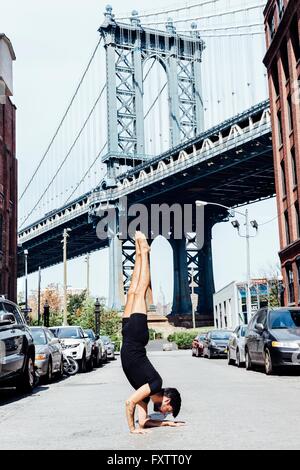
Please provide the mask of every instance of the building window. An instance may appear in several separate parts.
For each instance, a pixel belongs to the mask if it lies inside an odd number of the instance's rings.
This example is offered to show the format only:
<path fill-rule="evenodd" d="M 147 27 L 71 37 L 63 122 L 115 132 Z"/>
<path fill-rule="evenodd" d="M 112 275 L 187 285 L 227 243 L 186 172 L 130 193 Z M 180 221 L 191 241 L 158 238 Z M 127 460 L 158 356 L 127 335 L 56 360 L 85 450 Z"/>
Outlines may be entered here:
<path fill-rule="evenodd" d="M 296 163 L 295 152 L 295 148 L 292 148 L 291 151 L 291 155 L 292 171 L 293 185 L 294 187 L 297 186 L 297 170 Z"/>
<path fill-rule="evenodd" d="M 274 11 L 273 11 L 268 21 L 269 31 L 271 41 L 272 40 L 275 34 L 275 20 Z"/>
<path fill-rule="evenodd" d="M 277 0 L 278 10 L 279 18 L 281 19 L 283 15 L 284 11 L 284 4 L 283 0 Z"/>
<path fill-rule="evenodd" d="M 279 146 L 282 146 L 283 142 L 282 124 L 282 122 L 281 112 L 280 110 L 277 114 L 278 122 L 278 142 Z"/>
<path fill-rule="evenodd" d="M 286 197 L 287 193 L 286 186 L 285 167 L 285 163 L 284 160 L 282 160 L 281 165 L 281 171 L 282 187 L 283 197 Z"/>
<path fill-rule="evenodd" d="M 288 302 L 290 303 L 294 303 L 295 301 L 294 281 L 294 279 L 292 265 L 288 265 L 286 269 L 287 278 L 288 282 Z"/>
<path fill-rule="evenodd" d="M 288 211 L 285 211 L 284 215 L 285 223 L 286 239 L 286 245 L 289 245 L 291 241 L 290 235 L 289 224 L 289 220 Z"/>
<path fill-rule="evenodd" d="M 288 43 L 284 42 L 281 47 L 280 50 L 281 60 L 285 76 L 285 80 L 287 81 L 288 80 L 290 76 L 289 71 L 289 65 L 287 48 L 287 44 Z"/>
<path fill-rule="evenodd" d="M 287 101 L 288 111 L 288 115 L 289 131 L 291 132 L 293 129 L 293 122 L 292 105 L 291 96 L 289 96 Z"/>
<path fill-rule="evenodd" d="M 300 50 L 299 37 L 298 22 L 297 15 L 295 14 L 292 20 L 290 28 L 290 31 L 292 46 L 296 62 L 300 61 Z"/>
<path fill-rule="evenodd" d="M 298 281 L 298 303 L 300 303 L 300 258 L 298 258 L 297 261 L 297 265 Z"/>
<path fill-rule="evenodd" d="M 297 239 L 299 239 L 300 237 L 300 217 L 299 208 L 299 204 L 297 201 L 295 204 L 296 226 L 296 231 Z"/>
<path fill-rule="evenodd" d="M 278 69 L 278 65 L 276 61 L 272 67 L 271 72 L 271 73 L 273 84 L 276 96 L 277 97 L 279 96 L 280 92 L 279 82 Z"/>

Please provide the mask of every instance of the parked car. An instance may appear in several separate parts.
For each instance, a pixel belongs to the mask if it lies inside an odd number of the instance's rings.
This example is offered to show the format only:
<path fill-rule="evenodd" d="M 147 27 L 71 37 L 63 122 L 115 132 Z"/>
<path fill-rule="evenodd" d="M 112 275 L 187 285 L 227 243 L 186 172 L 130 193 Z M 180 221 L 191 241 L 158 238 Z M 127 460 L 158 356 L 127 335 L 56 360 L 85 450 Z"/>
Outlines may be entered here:
<path fill-rule="evenodd" d="M 35 346 L 35 362 L 40 378 L 46 383 L 51 383 L 54 374 L 59 377 L 63 377 L 63 357 L 62 348 L 59 339 L 55 337 L 51 331 L 44 327 L 30 327 Z"/>
<path fill-rule="evenodd" d="M 247 329 L 247 325 L 239 325 L 234 331 L 231 335 L 229 341 L 227 354 L 228 360 L 229 365 L 235 364 L 239 367 L 244 366 L 245 362 L 245 337 Z"/>
<path fill-rule="evenodd" d="M 92 343 L 92 351 L 93 361 L 94 367 L 99 367 L 102 363 L 102 359 L 104 356 L 104 352 L 105 348 L 103 343 L 99 335 L 96 335 L 92 329 L 85 329 L 84 331 L 88 336 Z"/>
<path fill-rule="evenodd" d="M 192 343 L 192 356 L 201 357 L 203 356 L 204 344 L 204 342 L 206 339 L 207 334 L 204 334 L 196 336 Z"/>
<path fill-rule="evenodd" d="M 50 329 L 57 338 L 61 340 L 62 347 L 68 356 L 70 356 L 77 361 L 81 372 L 86 372 L 87 369 L 91 370 L 93 367 L 92 344 L 87 334 L 85 334 L 82 328 L 78 326 L 60 326 L 58 327 L 51 327 Z"/>
<path fill-rule="evenodd" d="M 246 366 L 247 370 L 251 370 L 254 364 L 263 366 L 267 375 L 271 375 L 278 367 L 283 367 L 287 366 L 291 367 L 300 365 L 300 308 L 281 307 L 272 309 L 268 308 L 264 308 L 259 310 L 250 321 L 246 337 L 245 352 Z"/>
<path fill-rule="evenodd" d="M 107 358 L 110 359 L 114 360 L 115 358 L 115 345 L 111 340 L 109 336 L 102 336 L 100 337 L 103 343 L 107 354 Z"/>
<path fill-rule="evenodd" d="M 204 341 L 203 356 L 209 359 L 216 357 L 227 357 L 227 351 L 229 339 L 232 331 L 224 330 L 213 330 L 208 333 Z"/>
<path fill-rule="evenodd" d="M 36 381 L 35 368 L 35 347 L 31 333 L 23 315 L 16 304 L 0 297 L 0 387 L 9 386 L 16 387 L 19 391 L 29 393 L 33 390 Z"/>

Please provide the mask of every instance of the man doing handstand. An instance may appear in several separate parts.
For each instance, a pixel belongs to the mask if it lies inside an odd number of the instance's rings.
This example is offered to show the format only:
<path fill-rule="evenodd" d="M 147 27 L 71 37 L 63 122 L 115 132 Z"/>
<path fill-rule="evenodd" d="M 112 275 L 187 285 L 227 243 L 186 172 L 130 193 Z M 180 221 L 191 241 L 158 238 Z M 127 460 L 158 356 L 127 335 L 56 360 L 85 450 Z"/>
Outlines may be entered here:
<path fill-rule="evenodd" d="M 147 357 L 145 347 L 149 340 L 149 332 L 147 322 L 147 313 L 146 298 L 147 292 L 150 287 L 149 248 L 145 235 L 140 232 L 136 232 L 135 240 L 136 248 L 136 258 L 130 288 L 127 295 L 127 300 L 122 321 L 122 329 L 123 341 L 121 351 L 121 361 L 125 375 L 135 391 L 126 402 L 126 414 L 130 433 L 143 434 L 147 432 L 145 428 L 164 426 L 179 426 L 185 424 L 181 422 L 153 420 L 148 416 L 147 409 L 150 397 L 154 405 L 154 410 L 165 414 L 172 413 L 175 418 L 178 414 L 181 406 L 181 398 L 177 388 L 162 388 L 162 379 Z M 139 427 L 135 428 L 134 416 L 136 408 L 138 411 Z"/>

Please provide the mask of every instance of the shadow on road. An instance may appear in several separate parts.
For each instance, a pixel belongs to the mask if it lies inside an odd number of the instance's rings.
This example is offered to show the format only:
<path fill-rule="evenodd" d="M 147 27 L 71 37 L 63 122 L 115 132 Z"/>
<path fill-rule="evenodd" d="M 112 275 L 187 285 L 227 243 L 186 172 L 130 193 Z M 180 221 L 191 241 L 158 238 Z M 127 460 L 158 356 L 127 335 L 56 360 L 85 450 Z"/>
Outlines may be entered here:
<path fill-rule="evenodd" d="M 50 386 L 39 385 L 38 386 L 34 388 L 33 392 L 29 394 L 23 394 L 19 392 L 14 388 L 6 388 L 0 389 L 0 407 L 11 403 L 17 402 L 27 397 L 36 395 L 48 390 Z"/>

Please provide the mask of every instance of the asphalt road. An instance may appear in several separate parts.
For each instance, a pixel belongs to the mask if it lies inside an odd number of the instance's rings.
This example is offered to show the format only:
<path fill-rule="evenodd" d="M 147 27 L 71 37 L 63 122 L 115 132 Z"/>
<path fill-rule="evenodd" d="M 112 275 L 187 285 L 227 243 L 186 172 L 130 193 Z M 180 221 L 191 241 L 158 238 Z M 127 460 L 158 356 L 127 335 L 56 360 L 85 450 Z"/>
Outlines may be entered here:
<path fill-rule="evenodd" d="M 300 388 L 300 377 L 293 374 L 267 377 L 261 372 L 252 372 L 227 366 L 226 360 L 211 360 L 191 357 L 191 351 L 149 352 L 151 359 L 163 377 L 165 386 L 174 386 L 181 390 L 183 402 L 182 410 L 178 418 L 187 421 L 187 426 L 180 428 L 155 428 L 149 435 L 132 435 L 128 432 L 124 414 L 124 401 L 132 391 L 122 372 L 119 358 L 100 369 L 45 386 L 38 387 L 32 396 L 20 397 L 10 391 L 0 391 L 0 449 L 148 449 L 152 450 L 223 449 L 300 449 L 300 408 L 299 404 Z"/>

